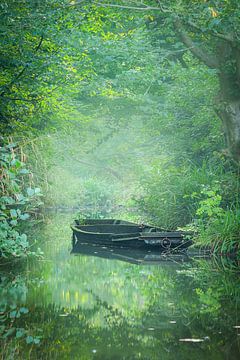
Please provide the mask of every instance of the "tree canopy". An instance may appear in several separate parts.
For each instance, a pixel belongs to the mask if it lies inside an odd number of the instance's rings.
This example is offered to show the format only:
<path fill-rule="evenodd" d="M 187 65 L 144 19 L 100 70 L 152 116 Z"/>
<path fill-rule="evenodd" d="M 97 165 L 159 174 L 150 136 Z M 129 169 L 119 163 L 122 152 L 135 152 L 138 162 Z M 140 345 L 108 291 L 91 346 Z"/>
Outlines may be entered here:
<path fill-rule="evenodd" d="M 2 54 L 0 58 L 1 73 L 0 78 L 0 127 L 3 143 L 7 142 L 11 136 L 18 141 L 23 138 L 39 139 L 41 151 L 27 146 L 29 160 L 38 180 L 44 183 L 49 176 L 53 184 L 53 199 L 61 198 L 61 204 L 74 202 L 78 193 L 77 203 L 94 198 L 88 195 L 92 191 L 103 202 L 112 192 L 112 185 L 118 183 L 118 195 L 112 201 L 122 201 L 119 195 L 128 193 L 124 199 L 134 196 L 146 213 L 156 221 L 171 227 L 185 225 L 193 220 L 205 197 L 213 197 L 206 192 L 211 188 L 216 197 L 221 196 L 221 203 L 215 206 L 227 210 L 237 207 L 238 199 L 234 194 L 238 189 L 239 131 L 239 1 L 186 1 L 80 1 L 60 0 L 40 1 L 30 0 L 10 2 L 5 0 L 0 5 Z M 64 187 L 67 178 L 72 187 L 68 194 L 72 201 L 66 200 L 64 191 L 60 195 L 58 189 Z"/>

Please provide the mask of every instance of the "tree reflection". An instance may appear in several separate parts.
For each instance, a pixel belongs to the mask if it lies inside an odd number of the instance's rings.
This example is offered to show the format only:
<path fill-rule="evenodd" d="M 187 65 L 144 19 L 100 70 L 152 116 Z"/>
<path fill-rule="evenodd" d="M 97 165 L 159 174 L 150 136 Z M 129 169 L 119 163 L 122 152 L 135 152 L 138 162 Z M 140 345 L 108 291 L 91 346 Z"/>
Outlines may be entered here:
<path fill-rule="evenodd" d="M 45 241 L 42 246 L 45 253 L 45 259 L 38 262 L 28 262 L 21 274 L 13 268 L 1 275 L 0 295 L 1 311 L 0 318 L 3 338 L 9 328 L 24 329 L 25 333 L 21 337 L 17 337 L 17 330 L 1 340 L 1 353 L 2 359 L 93 359 L 110 359 L 189 360 L 217 360 L 228 359 L 234 360 L 239 358 L 239 329 L 240 321 L 238 314 L 240 295 L 239 279 L 234 263 L 223 261 L 220 265 L 212 260 L 195 260 L 184 263 L 161 262 L 156 266 L 130 264 L 121 261 L 88 256 L 72 256 L 66 244 L 70 244 L 71 236 L 68 225 L 71 221 L 63 214 L 47 225 L 40 234 Z M 19 317 L 9 317 L 10 311 L 18 311 L 22 308 L 29 311 L 23 310 Z M 179 339 L 194 339 L 202 342 L 183 342 Z"/>

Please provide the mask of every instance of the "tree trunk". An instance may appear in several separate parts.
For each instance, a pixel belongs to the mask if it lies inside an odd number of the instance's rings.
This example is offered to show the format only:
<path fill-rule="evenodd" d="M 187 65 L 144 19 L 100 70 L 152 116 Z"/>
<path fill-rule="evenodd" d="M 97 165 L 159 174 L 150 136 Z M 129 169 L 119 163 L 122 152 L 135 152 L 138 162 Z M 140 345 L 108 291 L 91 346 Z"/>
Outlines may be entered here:
<path fill-rule="evenodd" d="M 218 98 L 218 102 L 216 111 L 223 124 L 227 146 L 232 157 L 238 162 L 240 162 L 240 50 L 238 44 L 233 41 L 232 33 L 229 39 L 221 37 L 218 41 L 215 51 L 211 53 L 202 47 L 195 44 L 193 40 L 185 30 L 183 24 L 177 16 L 174 23 L 177 34 L 184 45 L 186 45 L 192 53 L 197 58 L 210 68 L 216 69 L 218 73 L 220 88 L 220 95 Z"/>
<path fill-rule="evenodd" d="M 219 65 L 219 75 L 220 91 L 219 104 L 217 112 L 223 124 L 227 145 L 232 156 L 236 161 L 240 162 L 240 53 L 239 49 L 226 41 L 223 41 L 219 43 L 218 53 Z"/>
<path fill-rule="evenodd" d="M 218 115 L 221 119 L 223 124 L 227 145 L 230 152 L 232 156 L 236 161 L 240 162 L 240 99 L 238 100 L 232 100 L 225 101 L 221 103 L 217 112 Z"/>

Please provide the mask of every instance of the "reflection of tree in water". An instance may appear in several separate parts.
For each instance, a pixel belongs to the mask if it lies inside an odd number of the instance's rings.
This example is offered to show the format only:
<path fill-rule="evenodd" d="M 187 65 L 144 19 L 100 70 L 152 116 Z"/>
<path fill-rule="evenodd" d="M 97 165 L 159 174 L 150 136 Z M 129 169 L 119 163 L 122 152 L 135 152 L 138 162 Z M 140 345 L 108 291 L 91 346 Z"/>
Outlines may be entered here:
<path fill-rule="evenodd" d="M 240 291 L 237 280 L 237 274 L 230 271 L 220 271 L 210 263 L 201 262 L 194 266 L 186 266 L 176 271 L 170 271 L 154 268 L 147 280 L 143 280 L 144 275 L 134 271 L 131 280 L 138 280 L 139 292 L 146 295 L 147 301 L 146 306 L 138 308 L 136 301 L 134 307 L 127 308 L 110 304 L 108 300 L 102 300 L 99 295 L 90 290 L 93 300 L 93 307 L 79 306 L 75 308 L 51 304 L 44 306 L 37 306 L 33 304 L 29 306 L 29 313 L 15 320 L 14 326 L 32 330 L 32 335 L 43 335 L 40 345 L 28 345 L 22 340 L 17 341 L 13 339 L 5 343 L 5 349 L 15 352 L 15 359 L 24 359 L 28 353 L 30 359 L 152 359 L 170 360 L 176 355 L 177 360 L 196 359 L 237 359 L 239 354 L 239 339 L 233 326 L 237 324 L 237 310 L 239 305 Z M 183 338 L 197 338 L 204 339 L 203 343 L 182 343 L 178 340 Z"/>
<path fill-rule="evenodd" d="M 159 359 L 159 352 L 161 352 L 162 359 L 171 359 L 173 353 L 178 353 L 178 359 L 202 359 L 203 356 L 210 359 L 214 359 L 217 352 L 219 357 L 219 349 L 225 353 L 229 350 L 224 343 L 231 344 L 231 359 L 235 359 L 234 352 L 238 350 L 233 342 L 233 331 L 229 331 L 228 325 L 224 328 L 220 328 L 225 332 L 221 334 L 214 333 L 214 328 L 218 326 L 218 319 L 213 320 L 214 316 L 209 317 L 207 316 L 195 318 L 193 323 L 187 325 L 184 318 L 177 319 L 177 324 L 170 324 L 167 316 L 162 315 L 163 322 L 161 327 L 159 322 L 154 324 L 154 330 L 152 323 L 147 321 L 151 317 L 156 318 L 159 314 L 159 304 L 155 304 L 154 311 L 150 309 L 143 314 L 143 321 L 135 324 L 132 318 L 125 317 L 120 310 L 108 305 L 107 303 L 97 299 L 95 307 L 90 310 L 80 308 L 73 310 L 66 314 L 66 309 L 58 309 L 51 306 L 44 309 L 40 308 L 34 310 L 35 317 L 31 317 L 31 322 L 35 321 L 36 327 L 39 322 L 39 317 L 43 323 L 49 325 L 44 325 L 45 339 L 39 349 L 35 349 L 37 359 L 39 354 L 46 354 L 46 358 L 53 358 L 58 354 L 59 358 L 76 358 L 91 359 L 94 353 L 94 358 L 101 359 L 133 359 L 137 358 L 154 359 Z M 207 331 L 211 331 L 209 341 L 207 340 L 203 343 L 191 345 L 191 357 L 189 353 L 189 345 L 179 343 L 179 338 L 205 337 Z M 92 324 L 92 320 L 100 311 L 105 313 L 106 326 L 97 326 Z M 191 307 L 188 314 L 191 318 Z"/>
<path fill-rule="evenodd" d="M 239 275 L 236 271 L 236 259 L 231 260 L 224 258 L 220 262 L 215 259 L 211 262 L 203 261 L 197 261 L 193 267 L 181 271 L 176 281 L 177 292 L 182 300 L 184 297 L 184 291 L 187 291 L 186 280 L 189 283 L 188 288 L 192 293 L 185 296 L 185 301 L 186 306 L 182 306 L 182 318 L 185 318 L 184 323 L 191 332 L 191 336 L 198 334 L 199 337 L 209 337 L 209 350 L 220 352 L 223 358 L 232 359 L 238 359 L 240 351 L 240 340 L 235 326 L 240 323 L 239 314 L 240 296 Z M 193 301 L 189 301 L 192 297 Z"/>

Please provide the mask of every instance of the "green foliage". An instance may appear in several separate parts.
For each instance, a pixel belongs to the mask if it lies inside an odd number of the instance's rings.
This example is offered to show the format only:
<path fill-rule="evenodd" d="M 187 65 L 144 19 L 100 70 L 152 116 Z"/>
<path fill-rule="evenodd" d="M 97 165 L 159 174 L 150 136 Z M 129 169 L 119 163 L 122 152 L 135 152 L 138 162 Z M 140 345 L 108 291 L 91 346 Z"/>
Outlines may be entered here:
<path fill-rule="evenodd" d="M 223 129 L 215 111 L 216 94 L 219 90 L 218 75 L 224 71 L 213 66 L 207 67 L 205 57 L 194 54 L 194 48 L 202 49 L 201 55 L 217 55 L 223 37 L 232 34 L 237 45 L 239 4 L 235 1 L 192 1 L 167 1 L 145 1 L 149 5 L 161 9 L 145 12 L 98 5 L 92 2 L 70 2 L 66 0 L 43 1 L 3 2 L 0 9 L 2 53 L 0 64 L 3 70 L 0 77 L 0 114 L 2 119 L 0 127 L 3 135 L 14 133 L 18 139 L 27 133 L 31 143 L 24 147 L 29 156 L 29 167 L 46 195 L 46 204 L 64 207 L 83 207 L 89 204 L 95 208 L 104 207 L 108 211 L 109 205 L 129 204 L 129 198 L 133 195 L 150 220 L 164 227 L 173 228 L 197 222 L 206 230 L 214 222 L 233 222 L 226 213 L 239 209 L 233 192 L 238 192 L 236 171 L 233 164 L 225 158 Z M 21 168 L 22 176 L 12 181 L 15 191 L 20 193 L 20 208 L 8 203 L 6 226 L 20 234 L 20 223 L 29 219 L 24 207 L 38 195 L 39 190 L 27 184 L 24 191 L 16 190 L 30 174 L 19 162 L 12 165 L 16 171 Z M 230 60 L 222 65 L 227 74 L 233 74 L 237 67 L 234 52 L 229 51 Z M 176 27 L 176 17 L 194 46 L 187 46 Z M 115 4 L 130 6 L 124 0 Z M 40 138 L 35 142 L 31 140 L 33 135 Z M 133 6 L 146 6 L 131 1 Z M 17 233 L 12 233 L 11 237 L 17 240 Z M 215 191 L 211 196 L 203 191 Z M 24 242 L 20 235 L 18 242 Z"/>
<path fill-rule="evenodd" d="M 228 171 L 223 175 L 220 171 L 221 177 L 217 174 L 217 179 L 210 185 L 205 185 L 200 192 L 200 194 L 194 193 L 193 197 L 197 200 L 197 204 L 195 224 L 196 228 L 199 233 L 197 243 L 204 246 L 210 246 L 217 253 L 229 254 L 234 253 L 239 256 L 239 232 L 240 228 L 239 213 L 239 200 L 238 196 L 239 182 L 239 174 L 233 171 Z"/>
<path fill-rule="evenodd" d="M 29 245 L 26 234 L 21 232 L 22 223 L 30 218 L 30 212 L 35 212 L 33 211 L 43 203 L 40 201 L 41 193 L 40 188 L 33 187 L 32 174 L 26 167 L 24 154 L 21 147 L 16 144 L 11 143 L 8 145 L 0 147 L 0 165 L 1 169 L 0 178 L 1 195 L 0 202 L 0 252 L 2 257 L 16 257 L 25 255 L 29 253 Z"/>
<path fill-rule="evenodd" d="M 47 221 L 45 225 L 33 230 L 43 244 L 44 252 L 51 261 L 29 262 L 26 268 L 28 272 L 23 271 L 21 276 L 16 276 L 13 270 L 6 271 L 6 278 L 0 284 L 4 302 L 10 305 L 17 303 L 15 310 L 25 307 L 30 311 L 14 319 L 13 327 L 20 329 L 20 336 L 24 328 L 28 332 L 18 339 L 14 333 L 1 341 L 1 350 L 6 358 L 12 352 L 17 360 L 30 355 L 34 359 L 45 358 L 78 359 L 98 356 L 103 359 L 120 357 L 137 358 L 141 352 L 142 357 L 158 360 L 160 348 L 163 360 L 170 360 L 173 353 L 183 359 L 200 359 L 204 356 L 209 360 L 222 357 L 223 353 L 222 343 L 230 344 L 230 351 L 227 346 L 225 352 L 232 359 L 237 359 L 239 351 L 237 329 L 233 327 L 239 324 L 238 315 L 240 294 L 238 272 L 233 271 L 237 264 L 226 259 L 224 270 L 214 259 L 197 259 L 182 263 L 181 256 L 170 256 L 159 262 L 158 266 L 150 265 L 136 265 L 121 261 L 106 259 L 97 256 L 70 255 L 68 246 L 70 239 L 69 223 L 74 215 L 54 213 Z M 199 346 L 183 344 L 179 342 L 179 338 L 203 338 L 210 337 Z M 40 344 L 26 343 L 26 336 L 40 339 Z M 189 345 L 192 350 L 189 356 Z"/>
<path fill-rule="evenodd" d="M 211 168 L 209 169 L 207 164 L 203 164 L 201 168 L 197 166 L 186 164 L 182 164 L 182 166 L 173 166 L 173 164 L 163 160 L 154 164 L 148 176 L 142 180 L 142 184 L 144 191 L 144 195 L 139 201 L 143 209 L 148 212 L 154 222 L 163 227 L 173 229 L 177 227 L 187 225 L 193 218 L 198 207 L 198 204 L 201 198 L 197 195 L 201 192 L 202 187 L 214 181 L 217 177 L 216 173 L 211 172 Z"/>
<path fill-rule="evenodd" d="M 1 275 L 0 296 L 0 339 L 2 343 L 15 342 L 21 342 L 24 340 L 26 344 L 32 344 L 36 345 L 40 343 L 41 336 L 37 335 L 33 335 L 34 331 L 28 328 L 17 325 L 29 314 L 29 309 L 21 304 L 25 299 L 27 290 L 26 285 L 26 281 L 23 275 L 18 275 L 13 279 L 9 275 L 7 276 Z"/>
<path fill-rule="evenodd" d="M 224 161 L 220 162 L 206 162 L 202 164 L 202 167 L 184 164 L 180 167 L 174 166 L 163 161 L 153 164 L 152 169 L 147 176 L 142 179 L 143 194 L 137 201 L 143 212 L 145 210 L 152 221 L 163 227 L 172 228 L 187 226 L 200 233 L 196 241 L 199 246 L 210 246 L 218 252 L 228 253 L 231 252 L 239 252 L 238 241 L 240 227 L 239 216 L 239 200 L 238 196 L 239 182 L 239 175 L 229 163 Z"/>
<path fill-rule="evenodd" d="M 72 12 L 68 0 L 34 1 L 3 1 L 0 8 L 1 22 L 1 42 L 2 54 L 0 60 L 0 65 L 2 69 L 0 79 L 0 90 L 1 100 L 0 104 L 1 126 L 1 133 L 14 134 L 28 134 L 33 132 L 37 135 L 46 128 L 51 129 L 57 126 L 65 118 L 64 111 L 68 106 L 63 97 L 68 85 L 71 85 L 70 93 L 77 83 L 92 76 L 93 70 L 87 54 L 80 40 L 82 33 L 78 25 L 75 25 L 75 34 L 69 38 L 74 26 L 73 24 L 87 18 L 88 9 L 82 10 L 82 14 L 77 11 Z"/>
<path fill-rule="evenodd" d="M 233 207 L 229 209 L 224 209 L 216 204 L 216 206 L 213 205 L 212 197 L 209 201 L 204 199 L 204 211 L 207 209 L 208 214 L 212 214 L 205 218 L 204 220 L 200 218 L 198 222 L 198 226 L 199 236 L 196 242 L 202 246 L 206 246 L 211 247 L 213 251 L 218 255 L 226 255 L 234 254 L 239 256 L 239 231 L 240 227 L 239 214 L 239 206 L 235 208 Z M 202 211 L 202 205 L 198 210 Z M 218 199 L 215 201 L 218 202 Z"/>
<path fill-rule="evenodd" d="M 198 244 L 213 247 L 217 253 L 239 252 L 240 209 L 239 200 L 239 167 L 229 159 L 222 127 L 217 115 L 227 101 L 221 101 L 221 106 L 216 106 L 216 98 L 224 82 L 218 83 L 219 74 L 224 74 L 230 81 L 235 98 L 239 98 L 238 83 L 239 11 L 240 5 L 238 0 L 184 1 L 115 1 L 116 5 L 144 7 L 146 3 L 162 10 L 146 11 L 97 6 L 93 1 L 52 0 L 48 1 L 2 1 L 0 8 L 1 21 L 0 130 L 3 136 L 13 134 L 18 144 L 1 145 L 0 154 L 1 177 L 0 224 L 0 257 L 16 258 L 30 254 L 29 238 L 26 234 L 26 224 L 31 223 L 36 210 L 42 205 L 40 185 L 48 206 L 80 209 L 80 217 L 115 217 L 114 211 L 130 205 L 135 214 L 126 214 L 125 209 L 119 212 L 122 218 L 148 221 L 165 228 L 174 229 L 178 227 L 189 226 L 198 231 Z M 43 229 L 42 237 L 36 228 L 38 241 L 52 247 L 47 254 L 53 261 L 28 266 L 27 270 L 31 277 L 37 271 L 42 275 L 27 286 L 26 277 L 16 276 L 9 282 L 1 276 L 0 333 L 5 357 L 63 358 L 96 357 L 92 350 L 98 346 L 101 350 L 95 355 L 103 359 L 109 349 L 111 359 L 117 356 L 158 358 L 160 352 L 168 357 L 178 349 L 181 358 L 206 357 L 206 352 L 211 350 L 210 358 L 223 356 L 223 341 L 218 328 L 223 329 L 231 351 L 237 342 L 233 342 L 236 305 L 239 299 L 239 289 L 233 276 L 202 264 L 198 269 L 187 268 L 184 279 L 181 272 L 158 267 L 141 269 L 126 264 L 85 257 L 70 257 L 67 245 L 70 240 L 69 218 L 65 214 L 56 225 L 51 220 Z M 185 334 L 208 336 L 207 331 L 213 339 L 204 349 L 199 347 L 190 354 L 187 348 L 182 349 L 179 344 L 180 329 Z M 205 66 L 215 55 L 221 63 L 221 67 Z M 170 322 L 174 313 L 178 322 L 176 330 L 172 331 Z M 179 36 L 182 29 L 188 37 L 190 47 Z M 228 47 L 225 56 L 221 46 L 227 43 Z M 149 324 L 156 324 L 156 332 L 149 329 Z M 177 17 L 183 28 L 176 30 Z M 22 148 L 18 143 L 27 135 Z M 196 49 L 202 51 L 196 57 Z M 227 36 L 233 36 L 229 43 Z"/>
<path fill-rule="evenodd" d="M 203 195 L 204 199 L 199 201 L 199 206 L 196 212 L 196 216 L 197 215 L 202 219 L 204 219 L 204 217 L 209 218 L 213 220 L 216 218 L 221 218 L 223 215 L 223 208 L 219 205 L 221 205 L 222 197 L 219 193 L 221 189 L 217 186 L 214 187 L 210 189 L 208 188 L 203 188 L 202 192 L 201 190 L 201 195 Z"/>

